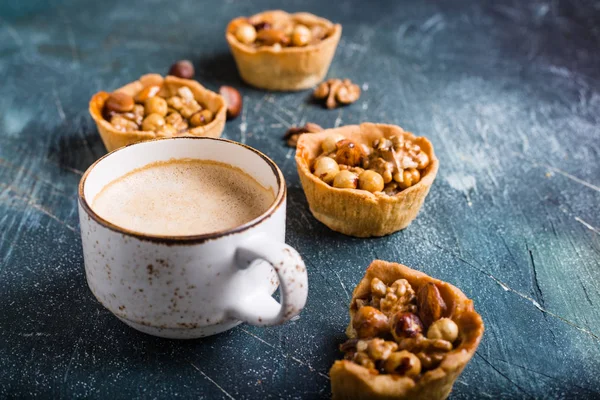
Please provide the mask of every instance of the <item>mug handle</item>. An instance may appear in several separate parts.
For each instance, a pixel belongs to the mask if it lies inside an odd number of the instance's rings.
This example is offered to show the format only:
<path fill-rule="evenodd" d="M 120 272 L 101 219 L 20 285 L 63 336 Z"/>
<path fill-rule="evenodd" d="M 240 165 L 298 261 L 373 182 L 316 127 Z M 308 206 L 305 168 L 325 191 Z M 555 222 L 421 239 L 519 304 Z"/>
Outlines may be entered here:
<path fill-rule="evenodd" d="M 243 242 L 237 249 L 235 259 L 237 267 L 242 270 L 248 268 L 255 260 L 259 259 L 269 262 L 279 277 L 280 302 L 276 301 L 269 292 L 261 291 L 242 297 L 230 308 L 230 316 L 256 326 L 268 326 L 282 324 L 300 313 L 306 302 L 308 291 L 308 284 L 306 268 L 304 263 L 297 251 L 293 248 L 281 242 L 273 240 L 263 235 L 259 235 Z"/>

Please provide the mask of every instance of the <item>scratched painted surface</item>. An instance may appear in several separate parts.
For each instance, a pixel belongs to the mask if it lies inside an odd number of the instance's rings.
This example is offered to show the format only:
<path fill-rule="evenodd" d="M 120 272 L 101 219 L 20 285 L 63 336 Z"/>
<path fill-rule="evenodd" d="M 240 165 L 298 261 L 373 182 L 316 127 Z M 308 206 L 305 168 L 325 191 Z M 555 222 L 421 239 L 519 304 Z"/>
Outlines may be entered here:
<path fill-rule="evenodd" d="M 309 10 L 343 24 L 343 36 L 329 75 L 350 78 L 361 84 L 365 93 L 355 105 L 330 112 L 308 103 L 309 93 L 270 94 L 242 86 L 222 35 L 230 18 L 278 6 L 276 1 L 227 1 L 202 4 L 191 0 L 163 2 L 135 0 L 93 2 L 28 1 L 0 2 L 0 398 L 27 397 L 86 398 L 329 398 L 328 372 L 344 334 L 350 293 L 372 258 L 399 261 L 457 285 L 474 301 L 488 328 L 479 350 L 455 386 L 452 398 L 600 398 L 600 96 L 600 10 L 596 2 L 532 1 L 376 2 L 289 2 L 287 10 Z M 288 242 L 301 252 L 309 268 L 310 296 L 300 319 L 280 327 L 264 329 L 244 326 L 205 340 L 182 342 L 157 339 L 136 332 L 119 322 L 95 300 L 86 286 L 76 212 L 76 188 L 82 172 L 105 152 L 86 107 L 93 92 L 113 89 L 149 72 L 165 72 L 173 61 L 188 57 L 196 63 L 198 79 L 211 89 L 227 83 L 241 88 L 245 104 L 243 116 L 227 125 L 225 137 L 247 143 L 269 154 L 283 170 L 289 187 Z M 441 162 L 440 172 L 419 218 L 407 230 L 382 239 L 354 240 L 330 231 L 311 217 L 295 170 L 293 152 L 279 139 L 288 126 L 308 121 L 328 127 L 367 121 L 395 123 L 432 139 Z"/>

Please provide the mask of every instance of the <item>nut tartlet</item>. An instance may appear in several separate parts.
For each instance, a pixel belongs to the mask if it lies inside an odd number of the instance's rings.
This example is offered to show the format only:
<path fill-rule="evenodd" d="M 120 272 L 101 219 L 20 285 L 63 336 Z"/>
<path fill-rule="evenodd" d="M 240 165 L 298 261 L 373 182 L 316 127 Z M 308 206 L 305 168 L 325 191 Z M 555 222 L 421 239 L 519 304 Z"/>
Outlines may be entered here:
<path fill-rule="evenodd" d="M 128 84 L 111 93 L 102 91 L 95 94 L 90 101 L 89 111 L 96 124 L 106 149 L 111 151 L 123 146 L 160 137 L 179 136 L 198 136 L 219 137 L 224 129 L 227 107 L 223 97 L 205 88 L 196 81 L 170 76 L 163 77 L 157 74 L 142 75 L 139 80 Z M 187 110 L 190 114 L 183 120 L 171 102 L 167 102 L 166 98 L 179 97 L 178 92 L 186 94 L 195 107 Z M 148 121 L 145 112 L 149 107 L 160 109 L 160 115 L 153 114 Z M 146 103 L 150 97 L 163 98 L 158 105 Z M 153 117 L 161 122 L 161 129 L 152 124 Z M 126 106 L 119 112 L 114 112 L 122 105 Z M 124 112 L 132 107 L 136 107 L 130 112 Z M 194 123 L 187 124 L 194 118 Z M 135 99 L 132 106 L 131 98 Z M 180 117 L 176 119 L 171 117 Z M 115 120 L 111 119 L 116 116 Z"/>
<path fill-rule="evenodd" d="M 242 79 L 252 86 L 267 90 L 290 91 L 307 89 L 321 82 L 328 71 L 341 35 L 341 26 L 307 12 L 289 14 L 280 10 L 263 12 L 249 17 L 238 17 L 229 23 L 226 30 L 226 37 Z"/>
<path fill-rule="evenodd" d="M 360 125 L 346 126 L 308 135 L 301 135 L 297 145 L 296 158 L 298 173 L 313 216 L 334 231 L 357 237 L 383 236 L 405 228 L 415 219 L 437 174 L 439 163 L 434 153 L 432 144 L 425 137 L 418 137 L 394 125 L 364 123 Z M 392 149 L 378 150 L 369 146 L 381 147 L 392 143 L 399 151 Z M 400 148 L 408 143 L 416 151 Z M 380 150 L 389 162 L 378 156 L 373 158 Z M 333 156 L 326 156 L 329 150 Z"/>
<path fill-rule="evenodd" d="M 481 317 L 474 309 L 473 303 L 458 288 L 400 264 L 374 260 L 368 268 L 365 275 L 354 290 L 350 305 L 351 321 L 345 333 L 350 339 L 339 347 L 345 354 L 345 359 L 336 361 L 330 371 L 333 399 L 421 399 L 434 400 L 447 398 L 456 380 L 474 354 L 483 335 L 484 327 Z"/>

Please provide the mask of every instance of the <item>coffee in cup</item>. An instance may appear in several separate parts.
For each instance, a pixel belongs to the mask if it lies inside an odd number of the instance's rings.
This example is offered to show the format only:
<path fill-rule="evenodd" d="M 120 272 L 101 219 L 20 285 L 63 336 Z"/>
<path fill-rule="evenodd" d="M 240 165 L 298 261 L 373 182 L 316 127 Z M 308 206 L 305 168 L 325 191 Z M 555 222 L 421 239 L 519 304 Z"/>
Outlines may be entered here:
<path fill-rule="evenodd" d="M 231 229 L 249 222 L 264 213 L 273 204 L 275 197 L 272 188 L 265 188 L 251 176 L 240 169 L 227 164 L 215 161 L 188 159 L 174 159 L 167 161 L 157 161 L 132 171 L 106 185 L 93 200 L 92 209 L 100 216 L 112 223 L 132 231 L 155 235 L 181 236 L 206 234 Z"/>

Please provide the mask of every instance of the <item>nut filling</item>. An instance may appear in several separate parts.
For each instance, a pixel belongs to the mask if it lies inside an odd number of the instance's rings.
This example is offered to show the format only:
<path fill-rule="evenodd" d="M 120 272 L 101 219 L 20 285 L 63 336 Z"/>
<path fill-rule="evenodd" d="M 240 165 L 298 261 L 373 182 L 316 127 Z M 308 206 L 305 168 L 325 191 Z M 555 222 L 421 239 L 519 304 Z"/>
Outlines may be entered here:
<path fill-rule="evenodd" d="M 285 47 L 302 47 L 316 44 L 330 36 L 333 30 L 318 24 L 311 25 L 304 21 L 300 22 L 290 16 L 278 15 L 259 15 L 261 14 L 240 21 L 234 28 L 232 32 L 237 40 L 246 45 L 256 48 L 265 46 L 269 46 L 276 50 Z"/>
<path fill-rule="evenodd" d="M 161 95 L 161 86 L 157 85 L 145 86 L 134 97 L 118 91 L 110 94 L 103 107 L 103 117 L 112 124 L 114 128 L 122 132 L 135 131 L 154 131 L 158 137 L 170 137 L 183 134 L 192 128 L 206 125 L 214 119 L 214 113 L 196 100 L 191 90 L 184 86 L 180 87 L 175 95 L 166 98 Z"/>
<path fill-rule="evenodd" d="M 346 139 L 340 135 L 330 135 L 323 140 L 321 144 L 322 153 L 314 160 L 312 167 L 313 174 L 326 183 L 338 188 L 359 189 L 368 191 L 372 193 L 383 193 L 392 196 L 420 182 L 424 170 L 430 163 L 429 156 L 415 143 L 409 139 L 402 136 L 393 136 L 374 140 L 371 147 Z"/>
<path fill-rule="evenodd" d="M 356 309 L 352 322 L 352 326 L 356 332 L 358 338 L 350 339 L 339 347 L 345 354 L 344 358 L 368 369 L 375 374 L 393 374 L 417 379 L 429 370 L 436 368 L 442 361 L 447 353 L 460 344 L 460 334 L 458 326 L 452 319 L 445 317 L 446 306 L 435 283 L 427 283 L 416 292 L 406 279 L 398 279 L 389 286 L 377 278 L 373 278 L 370 283 L 370 293 L 366 298 L 356 299 L 352 306 Z"/>

